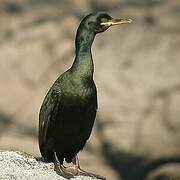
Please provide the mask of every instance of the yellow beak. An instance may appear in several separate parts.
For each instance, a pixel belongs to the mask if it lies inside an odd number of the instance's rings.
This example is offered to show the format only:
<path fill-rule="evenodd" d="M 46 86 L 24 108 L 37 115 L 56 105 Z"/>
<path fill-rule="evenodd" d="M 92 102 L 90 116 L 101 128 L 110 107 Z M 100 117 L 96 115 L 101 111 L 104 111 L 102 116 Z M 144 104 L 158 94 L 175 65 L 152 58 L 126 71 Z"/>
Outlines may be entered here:
<path fill-rule="evenodd" d="M 124 24 L 128 24 L 132 22 L 132 19 L 127 19 L 121 18 L 123 19 L 115 19 L 109 20 L 105 22 L 101 22 L 100 25 L 107 27 L 113 26 L 116 25 Z"/>

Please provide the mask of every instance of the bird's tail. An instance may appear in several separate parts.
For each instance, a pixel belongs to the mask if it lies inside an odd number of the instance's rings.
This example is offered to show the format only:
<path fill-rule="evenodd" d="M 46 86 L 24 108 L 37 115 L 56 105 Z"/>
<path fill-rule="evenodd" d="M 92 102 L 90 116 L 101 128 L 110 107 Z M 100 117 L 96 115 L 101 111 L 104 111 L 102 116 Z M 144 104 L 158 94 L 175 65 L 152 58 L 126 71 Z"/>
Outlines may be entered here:
<path fill-rule="evenodd" d="M 55 156 L 54 158 L 54 153 L 53 149 L 49 146 L 47 142 L 42 142 L 42 138 L 40 136 L 42 134 L 39 133 L 39 137 L 38 138 L 39 142 L 39 146 L 40 152 L 45 161 L 50 162 L 54 162 Z"/>

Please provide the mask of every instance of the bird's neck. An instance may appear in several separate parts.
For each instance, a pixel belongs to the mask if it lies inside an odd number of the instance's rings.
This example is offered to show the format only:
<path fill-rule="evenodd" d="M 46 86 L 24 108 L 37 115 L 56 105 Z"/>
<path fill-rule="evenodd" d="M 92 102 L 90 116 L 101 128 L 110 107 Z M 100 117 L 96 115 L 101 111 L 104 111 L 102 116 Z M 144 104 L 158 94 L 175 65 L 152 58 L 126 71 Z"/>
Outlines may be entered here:
<path fill-rule="evenodd" d="M 77 32 L 75 43 L 76 49 L 76 56 L 73 64 L 72 67 L 73 72 L 75 72 L 78 76 L 86 78 L 93 78 L 94 67 L 93 62 L 91 51 L 91 47 L 95 36 L 94 32 L 91 32 L 86 29 L 80 28 L 79 28 Z"/>

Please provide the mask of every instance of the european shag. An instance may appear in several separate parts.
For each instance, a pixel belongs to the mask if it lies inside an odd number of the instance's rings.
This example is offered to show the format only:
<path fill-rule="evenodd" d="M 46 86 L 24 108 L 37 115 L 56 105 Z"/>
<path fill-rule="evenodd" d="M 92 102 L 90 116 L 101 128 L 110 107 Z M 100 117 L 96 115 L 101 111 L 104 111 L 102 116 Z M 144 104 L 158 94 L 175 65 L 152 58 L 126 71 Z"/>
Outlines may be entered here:
<path fill-rule="evenodd" d="M 96 115 L 97 105 L 97 93 L 95 84 L 93 80 L 93 73 L 94 69 L 91 51 L 91 47 L 96 34 L 106 31 L 110 26 L 130 23 L 132 19 L 114 19 L 106 13 L 98 12 L 96 13 L 92 13 L 86 16 L 81 22 L 78 28 L 75 41 L 75 59 L 72 65 L 68 70 L 58 77 L 48 92 L 41 106 L 39 117 L 39 143 L 40 151 L 44 159 L 48 162 L 54 162 L 56 172 L 63 177 L 70 178 L 79 175 L 83 175 L 95 177 L 102 179 L 106 179 L 102 177 L 85 171 L 81 169 L 77 157 L 78 152 L 82 150 L 90 136 Z M 72 165 L 65 167 L 63 164 L 64 160 Z"/>

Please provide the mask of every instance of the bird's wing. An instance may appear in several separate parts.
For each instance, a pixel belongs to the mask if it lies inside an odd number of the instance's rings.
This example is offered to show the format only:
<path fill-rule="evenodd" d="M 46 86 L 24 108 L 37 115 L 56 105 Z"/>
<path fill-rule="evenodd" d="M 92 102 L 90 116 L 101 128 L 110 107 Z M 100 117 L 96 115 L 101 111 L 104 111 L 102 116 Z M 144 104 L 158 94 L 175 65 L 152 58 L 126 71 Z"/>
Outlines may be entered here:
<path fill-rule="evenodd" d="M 87 130 L 85 135 L 84 138 L 86 142 L 89 138 L 91 134 L 92 129 L 94 124 L 95 119 L 98 105 L 97 102 L 97 92 L 95 84 L 94 85 L 94 96 L 92 97 L 92 101 L 90 105 L 89 104 L 88 109 L 86 113 L 86 119 L 88 123 L 88 127 L 85 129 Z"/>
<path fill-rule="evenodd" d="M 55 123 L 54 121 L 55 121 L 58 110 L 59 105 L 61 97 L 61 92 L 59 88 L 51 88 L 47 95 L 46 96 L 41 107 L 39 117 L 39 145 L 42 156 L 46 157 L 47 151 L 46 153 L 47 149 L 46 147 L 49 142 L 47 142 L 51 136 L 53 132 L 53 127 Z"/>

